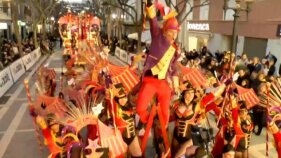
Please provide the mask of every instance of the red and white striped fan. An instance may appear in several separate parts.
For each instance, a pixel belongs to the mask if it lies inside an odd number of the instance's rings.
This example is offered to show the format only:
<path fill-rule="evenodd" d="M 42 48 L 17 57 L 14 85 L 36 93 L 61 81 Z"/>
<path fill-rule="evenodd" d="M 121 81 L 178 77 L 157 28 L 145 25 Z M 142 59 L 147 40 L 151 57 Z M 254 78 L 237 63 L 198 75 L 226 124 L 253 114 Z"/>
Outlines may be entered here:
<path fill-rule="evenodd" d="M 44 95 L 39 95 L 36 100 L 34 107 L 36 112 L 40 115 L 43 116 L 47 116 L 49 114 L 55 114 L 57 118 L 61 118 L 64 117 L 64 113 L 68 110 L 67 109 L 64 104 L 64 103 L 60 98 L 56 97 L 51 97 Z"/>
<path fill-rule="evenodd" d="M 252 88 L 250 89 L 244 88 L 236 84 L 237 92 L 238 90 L 239 100 L 244 100 L 246 102 L 248 110 L 249 109 L 251 108 L 260 102 L 260 100 Z"/>
<path fill-rule="evenodd" d="M 128 92 L 137 85 L 140 80 L 139 76 L 132 70 L 127 66 L 126 67 L 122 67 L 111 64 L 109 64 L 109 74 L 111 75 L 113 84 L 123 83 L 121 84 L 123 84 L 125 88 Z"/>
<path fill-rule="evenodd" d="M 127 145 L 123 140 L 122 136 L 119 130 L 115 130 L 114 128 L 111 128 L 107 126 L 100 121 L 98 120 L 99 137 L 101 142 L 101 146 L 104 147 L 108 147 L 111 154 L 111 157 L 114 158 L 118 156 L 124 155 L 126 153 L 127 149 Z"/>
<path fill-rule="evenodd" d="M 193 87 L 197 88 L 204 87 L 204 88 L 207 87 L 208 80 L 206 79 L 200 71 L 199 69 L 195 68 L 193 68 L 181 67 L 182 79 L 185 81 L 186 80 L 190 81 Z"/>

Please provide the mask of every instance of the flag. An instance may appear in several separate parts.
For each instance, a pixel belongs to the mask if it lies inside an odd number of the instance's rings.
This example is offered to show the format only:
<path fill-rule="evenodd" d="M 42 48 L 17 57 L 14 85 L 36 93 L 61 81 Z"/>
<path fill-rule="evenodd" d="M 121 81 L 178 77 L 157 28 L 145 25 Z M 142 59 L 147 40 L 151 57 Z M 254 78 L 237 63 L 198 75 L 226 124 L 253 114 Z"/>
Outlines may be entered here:
<path fill-rule="evenodd" d="M 244 100 L 246 102 L 248 110 L 249 109 L 251 108 L 260 102 L 260 100 L 252 88 L 250 89 L 244 88 L 236 84 L 237 89 L 239 97 L 239 100 Z"/>

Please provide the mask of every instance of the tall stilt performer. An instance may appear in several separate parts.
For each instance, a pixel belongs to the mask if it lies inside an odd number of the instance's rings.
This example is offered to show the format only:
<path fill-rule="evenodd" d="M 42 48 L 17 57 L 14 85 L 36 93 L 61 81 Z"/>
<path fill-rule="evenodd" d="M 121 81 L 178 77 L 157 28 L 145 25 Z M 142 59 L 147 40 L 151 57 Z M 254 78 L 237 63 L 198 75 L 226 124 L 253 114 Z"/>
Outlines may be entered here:
<path fill-rule="evenodd" d="M 163 124 L 162 129 L 166 129 L 168 127 L 169 115 L 169 110 L 172 93 L 173 91 L 170 87 L 168 81 L 173 81 L 173 87 L 178 93 L 179 86 L 177 74 L 176 63 L 178 56 L 177 47 L 175 44 L 175 40 L 177 36 L 179 30 L 179 26 L 178 22 L 175 17 L 176 13 L 173 11 L 163 18 L 167 20 L 165 20 L 162 29 L 158 24 L 156 13 L 156 5 L 152 4 L 151 0 L 148 0 L 146 10 L 149 20 L 152 39 L 151 47 L 146 59 L 143 73 L 141 87 L 138 96 L 136 109 L 137 113 L 140 117 L 140 121 L 145 125 L 148 121 L 149 115 L 148 106 L 155 95 L 159 104 L 161 111 L 161 116 Z"/>

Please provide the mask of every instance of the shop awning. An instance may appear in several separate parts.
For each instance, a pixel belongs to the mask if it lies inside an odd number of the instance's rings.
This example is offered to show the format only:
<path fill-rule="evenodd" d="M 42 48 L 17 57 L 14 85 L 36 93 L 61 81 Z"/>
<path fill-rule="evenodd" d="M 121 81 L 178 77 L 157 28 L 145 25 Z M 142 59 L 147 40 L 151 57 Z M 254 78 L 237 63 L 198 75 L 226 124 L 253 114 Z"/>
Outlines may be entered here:
<path fill-rule="evenodd" d="M 151 35 L 149 30 L 142 32 L 141 41 L 142 42 L 147 43 L 151 43 Z M 129 33 L 128 38 L 136 40 L 138 40 L 138 33 L 137 32 L 135 33 L 130 34 Z"/>

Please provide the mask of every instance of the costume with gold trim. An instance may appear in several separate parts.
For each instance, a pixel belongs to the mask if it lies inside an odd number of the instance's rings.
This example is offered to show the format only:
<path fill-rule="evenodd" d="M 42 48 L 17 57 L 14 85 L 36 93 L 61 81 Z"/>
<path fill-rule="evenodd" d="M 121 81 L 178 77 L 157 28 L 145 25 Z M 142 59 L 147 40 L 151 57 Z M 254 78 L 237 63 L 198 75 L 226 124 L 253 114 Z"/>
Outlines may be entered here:
<path fill-rule="evenodd" d="M 148 119 L 149 114 L 147 108 L 155 93 L 157 96 L 157 98 L 162 111 L 164 123 L 167 125 L 169 117 L 169 107 L 172 91 L 167 81 L 167 78 L 173 79 L 173 76 L 177 76 L 177 72 L 176 65 L 177 59 L 179 56 L 176 50 L 178 49 L 176 45 L 170 43 L 163 34 L 164 30 L 159 27 L 156 16 L 156 9 L 154 5 L 152 5 L 147 7 L 147 14 L 149 18 L 150 28 L 152 39 L 151 46 L 145 61 L 142 79 L 142 82 L 137 101 L 136 111 L 139 116 L 142 123 L 146 123 Z"/>

